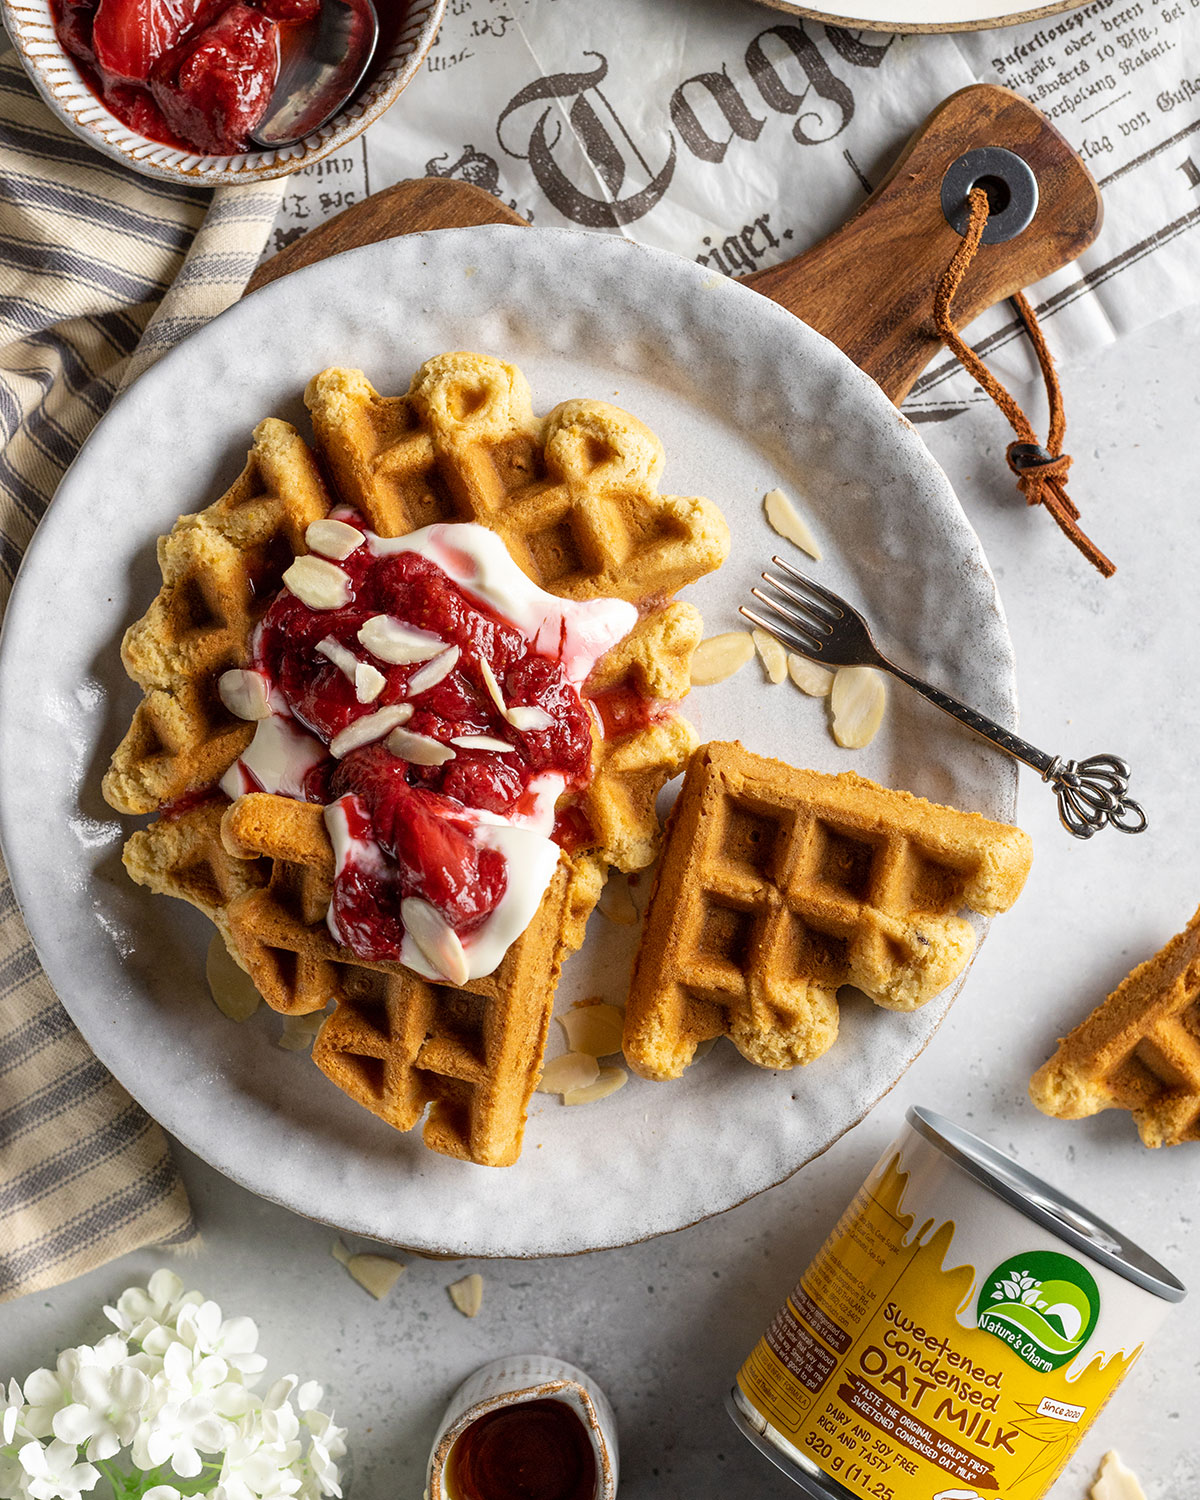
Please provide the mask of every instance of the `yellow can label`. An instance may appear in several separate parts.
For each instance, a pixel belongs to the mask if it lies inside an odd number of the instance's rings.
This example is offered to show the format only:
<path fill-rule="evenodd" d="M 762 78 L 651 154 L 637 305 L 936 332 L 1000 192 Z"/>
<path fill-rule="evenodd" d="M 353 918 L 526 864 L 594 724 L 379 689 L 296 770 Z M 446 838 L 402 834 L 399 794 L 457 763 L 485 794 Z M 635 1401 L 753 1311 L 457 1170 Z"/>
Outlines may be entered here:
<path fill-rule="evenodd" d="M 1139 1352 L 1146 1328 L 1138 1326 L 1138 1289 L 1081 1256 L 999 1200 L 963 1189 L 959 1217 L 971 1230 L 960 1238 L 955 1218 L 938 1216 L 959 1190 L 942 1163 L 926 1161 L 913 1138 L 914 1204 L 907 1202 L 910 1175 L 898 1150 L 868 1180 L 737 1376 L 742 1395 L 786 1442 L 862 1500 L 1040 1500 Z M 1096 1347 L 1106 1331 L 1115 1341 Z"/>

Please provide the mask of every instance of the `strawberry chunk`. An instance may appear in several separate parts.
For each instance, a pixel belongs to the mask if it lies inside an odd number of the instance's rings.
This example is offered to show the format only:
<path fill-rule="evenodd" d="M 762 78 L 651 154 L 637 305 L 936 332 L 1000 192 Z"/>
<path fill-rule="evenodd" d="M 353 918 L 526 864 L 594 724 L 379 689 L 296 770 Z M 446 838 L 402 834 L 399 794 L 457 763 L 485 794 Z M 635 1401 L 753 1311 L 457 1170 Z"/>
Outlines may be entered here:
<path fill-rule="evenodd" d="M 96 62 L 107 83 L 147 84 L 155 62 L 195 27 L 207 25 L 228 4 L 228 0 L 101 0 L 94 19 L 92 42 Z"/>
<path fill-rule="evenodd" d="M 278 24 L 267 15 L 238 2 L 224 11 L 212 24 L 163 56 L 151 71 L 151 91 L 173 131 L 206 153 L 230 155 L 246 148 L 247 137 L 264 114 L 278 73 Z"/>

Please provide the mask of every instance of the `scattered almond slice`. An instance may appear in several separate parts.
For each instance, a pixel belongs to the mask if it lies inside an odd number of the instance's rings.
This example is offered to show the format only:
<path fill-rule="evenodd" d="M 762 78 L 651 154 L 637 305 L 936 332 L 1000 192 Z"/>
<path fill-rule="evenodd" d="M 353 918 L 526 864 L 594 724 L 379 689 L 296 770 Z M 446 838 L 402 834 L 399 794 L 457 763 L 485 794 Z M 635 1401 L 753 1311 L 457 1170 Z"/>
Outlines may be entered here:
<path fill-rule="evenodd" d="M 386 743 L 388 750 L 398 758 L 411 764 L 439 766 L 456 758 L 455 751 L 434 738 L 414 733 L 402 728 L 396 728 L 388 736 Z"/>
<path fill-rule="evenodd" d="M 345 1262 L 346 1269 L 353 1278 L 378 1301 L 386 1296 L 406 1269 L 405 1265 L 389 1257 L 368 1253 L 352 1254 Z"/>
<path fill-rule="evenodd" d="M 357 701 L 365 704 L 376 700 L 386 685 L 386 679 L 380 671 L 369 663 L 357 663 L 354 673 L 354 681 Z"/>
<path fill-rule="evenodd" d="M 411 697 L 417 696 L 441 682 L 453 671 L 462 653 L 456 644 L 447 648 L 417 671 L 407 684 L 407 694 Z"/>
<path fill-rule="evenodd" d="M 763 498 L 764 509 L 768 522 L 777 533 L 797 546 L 818 562 L 822 557 L 821 551 L 806 522 L 787 495 L 780 489 L 776 488 L 766 493 Z"/>
<path fill-rule="evenodd" d="M 460 1313 L 469 1318 L 475 1318 L 481 1309 L 483 1294 L 483 1277 L 478 1273 L 473 1273 L 459 1281 L 451 1284 L 446 1288 L 454 1305 Z"/>
<path fill-rule="evenodd" d="M 330 752 L 334 758 L 341 758 L 351 751 L 382 738 L 412 717 L 413 710 L 411 704 L 390 705 L 352 721 L 347 727 L 334 736 L 329 745 Z"/>
<path fill-rule="evenodd" d="M 303 603 L 313 610 L 329 610 L 343 607 L 349 602 L 351 591 L 350 577 L 334 563 L 312 554 L 305 554 L 295 559 L 282 576 L 283 585 Z"/>
<path fill-rule="evenodd" d="M 354 683 L 358 660 L 351 651 L 333 637 L 329 636 L 319 641 L 315 649 L 341 671 L 350 681 Z"/>
<path fill-rule="evenodd" d="M 626 1083 L 628 1075 L 624 1069 L 619 1067 L 609 1067 L 599 1069 L 599 1075 L 594 1083 L 569 1090 L 563 1093 L 563 1105 L 579 1105 L 597 1102 L 618 1090 Z"/>
<path fill-rule="evenodd" d="M 755 650 L 753 639 L 747 631 L 732 631 L 708 638 L 697 647 L 692 659 L 690 681 L 693 686 L 713 685 L 729 678 L 747 664 Z"/>
<path fill-rule="evenodd" d="M 446 642 L 435 634 L 412 627 L 386 614 L 379 614 L 369 618 L 358 631 L 358 641 L 373 655 L 389 664 L 408 665 L 431 660 L 446 650 Z"/>
<path fill-rule="evenodd" d="M 539 707 L 532 705 L 517 705 L 506 710 L 505 718 L 516 730 L 523 732 L 541 732 L 553 726 L 554 721 L 551 715 Z"/>
<path fill-rule="evenodd" d="M 257 721 L 267 718 L 271 712 L 266 681 L 262 674 L 250 669 L 232 669 L 223 673 L 218 681 L 218 694 L 224 706 L 238 718 L 249 721 Z"/>
<path fill-rule="evenodd" d="M 833 717 L 833 732 L 836 742 L 844 748 L 861 749 L 870 743 L 882 722 L 886 701 L 886 689 L 881 675 L 877 670 L 867 667 L 842 667 L 835 672 L 830 698 Z"/>
<path fill-rule="evenodd" d="M 757 627 L 751 633 L 752 639 L 761 659 L 769 681 L 773 684 L 782 683 L 786 677 L 788 669 L 787 654 L 784 647 L 773 635 Z"/>
<path fill-rule="evenodd" d="M 261 997 L 249 977 L 232 958 L 220 933 L 214 933 L 208 949 L 206 961 L 206 977 L 214 1003 L 223 1014 L 232 1020 L 242 1022 L 255 1013 L 261 1003 Z"/>
<path fill-rule="evenodd" d="M 834 672 L 798 654 L 789 654 L 787 660 L 788 672 L 794 684 L 802 691 L 811 696 L 818 697 L 828 696 L 833 686 Z"/>
<path fill-rule="evenodd" d="M 1090 1500 L 1147 1500 L 1144 1491 L 1137 1477 L 1123 1462 L 1116 1450 L 1109 1450 L 1103 1457 L 1097 1478 L 1090 1491 Z"/>
<path fill-rule="evenodd" d="M 598 908 L 604 917 L 616 925 L 633 926 L 638 922 L 638 913 L 633 900 L 627 877 L 615 871 L 607 879 L 598 902 Z"/>
<path fill-rule="evenodd" d="M 612 1004 L 602 1004 L 577 1006 L 557 1018 L 562 1026 L 569 1046 L 573 1052 L 596 1058 L 614 1055 L 621 1051 L 624 1020 L 622 1012 Z"/>
<path fill-rule="evenodd" d="M 343 561 L 365 541 L 365 534 L 357 528 L 343 521 L 325 518 L 310 523 L 305 533 L 305 541 L 310 551 L 337 561 Z"/>
<path fill-rule="evenodd" d="M 495 753 L 510 753 L 515 752 L 516 747 L 512 744 L 496 737 L 484 734 L 466 734 L 452 737 L 451 744 L 464 749 L 487 751 Z"/>
<path fill-rule="evenodd" d="M 466 983 L 470 976 L 469 964 L 460 938 L 444 919 L 438 910 L 429 903 L 417 897 L 405 897 L 400 904 L 400 912 L 405 931 L 434 970 L 451 983 L 460 986 Z"/>
<path fill-rule="evenodd" d="M 339 1237 L 333 1244 L 331 1251 L 331 1255 L 337 1262 L 343 1266 L 347 1266 L 352 1257 L 350 1252 Z"/>
<path fill-rule="evenodd" d="M 537 1088 L 537 1092 L 564 1094 L 569 1090 L 585 1087 L 596 1082 L 601 1072 L 594 1056 L 572 1051 L 551 1059 L 545 1064 Z"/>
<path fill-rule="evenodd" d="M 323 1011 L 305 1015 L 291 1015 L 283 1017 L 283 1029 L 277 1040 L 277 1045 L 284 1050 L 295 1051 L 304 1051 L 310 1047 L 325 1018 Z"/>

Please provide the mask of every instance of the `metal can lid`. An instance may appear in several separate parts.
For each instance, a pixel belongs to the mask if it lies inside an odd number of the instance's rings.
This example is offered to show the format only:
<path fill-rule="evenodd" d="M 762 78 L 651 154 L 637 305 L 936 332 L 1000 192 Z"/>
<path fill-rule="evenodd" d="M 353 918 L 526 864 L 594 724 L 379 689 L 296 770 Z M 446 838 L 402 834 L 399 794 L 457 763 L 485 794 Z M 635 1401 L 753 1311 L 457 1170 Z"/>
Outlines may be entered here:
<path fill-rule="evenodd" d="M 1116 1229 L 973 1134 L 931 1110 L 910 1106 L 906 1117 L 910 1126 L 993 1194 L 1097 1262 L 1154 1295 L 1170 1302 L 1180 1302 L 1186 1295 L 1186 1288 L 1172 1273 Z"/>

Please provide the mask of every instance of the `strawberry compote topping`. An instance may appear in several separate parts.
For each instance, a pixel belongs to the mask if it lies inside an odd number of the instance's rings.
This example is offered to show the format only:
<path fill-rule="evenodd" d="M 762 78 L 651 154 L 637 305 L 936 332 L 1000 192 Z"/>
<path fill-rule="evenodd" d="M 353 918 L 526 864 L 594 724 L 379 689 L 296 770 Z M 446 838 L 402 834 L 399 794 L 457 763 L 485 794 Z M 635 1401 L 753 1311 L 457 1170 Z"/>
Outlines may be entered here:
<path fill-rule="evenodd" d="M 80 64 L 89 84 L 118 118 L 141 134 L 179 148 L 224 155 L 246 150 L 249 136 L 264 114 L 278 75 L 281 27 L 315 19 L 321 0 L 53 0 L 56 29 L 61 44 Z"/>
<path fill-rule="evenodd" d="M 579 692 L 593 665 L 637 620 L 633 606 L 609 598 L 576 604 L 543 593 L 521 573 L 496 535 L 477 525 L 434 526 L 393 541 L 374 537 L 350 511 L 309 528 L 310 554 L 294 563 L 255 633 L 252 666 L 222 678 L 222 696 L 235 713 L 259 719 L 254 742 L 221 784 L 232 795 L 258 788 L 323 803 L 337 863 L 329 925 L 335 938 L 372 962 L 397 959 L 430 976 L 459 982 L 491 972 L 536 910 L 573 823 L 555 816 L 560 796 L 583 789 L 590 778 L 594 716 Z"/>

